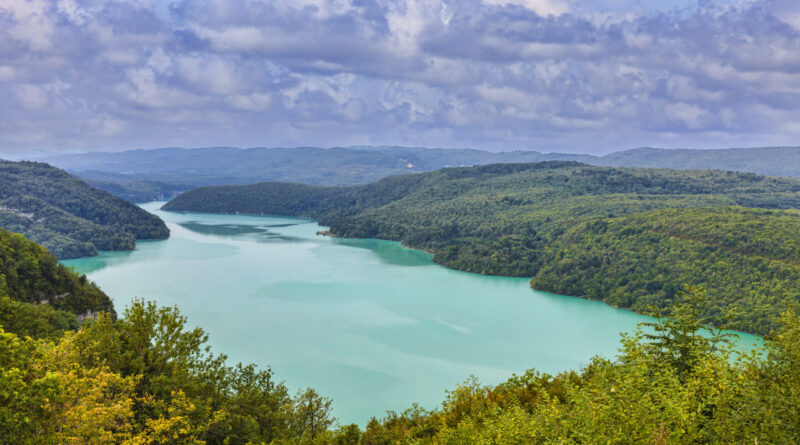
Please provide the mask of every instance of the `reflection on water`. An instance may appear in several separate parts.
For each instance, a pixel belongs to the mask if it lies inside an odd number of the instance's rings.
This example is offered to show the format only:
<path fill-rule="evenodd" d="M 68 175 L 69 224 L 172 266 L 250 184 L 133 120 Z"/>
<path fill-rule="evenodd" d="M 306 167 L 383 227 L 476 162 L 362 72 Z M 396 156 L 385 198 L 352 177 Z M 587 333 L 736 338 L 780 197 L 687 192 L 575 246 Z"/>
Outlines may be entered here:
<path fill-rule="evenodd" d="M 403 247 L 399 242 L 381 240 L 377 239 L 361 239 L 333 238 L 333 243 L 344 246 L 364 249 L 368 249 L 376 255 L 378 259 L 387 264 L 403 266 L 433 266 L 432 260 L 433 255 L 420 250 L 414 250 Z"/>
<path fill-rule="evenodd" d="M 180 226 L 195 233 L 228 237 L 246 236 L 254 240 L 262 242 L 279 241 L 300 241 L 301 239 L 289 236 L 270 230 L 272 228 L 285 228 L 297 225 L 292 223 L 282 224 L 270 224 L 258 226 L 253 225 L 231 224 L 206 224 L 195 221 L 183 222 L 179 224 Z"/>
<path fill-rule="evenodd" d="M 106 267 L 125 262 L 127 258 L 131 256 L 133 252 L 126 251 L 116 252 L 100 252 L 98 256 L 95 257 L 85 258 L 74 260 L 63 261 L 61 262 L 74 269 L 81 274 L 89 274 L 101 270 Z M 146 241 L 137 241 L 137 248 L 141 248 Z"/>

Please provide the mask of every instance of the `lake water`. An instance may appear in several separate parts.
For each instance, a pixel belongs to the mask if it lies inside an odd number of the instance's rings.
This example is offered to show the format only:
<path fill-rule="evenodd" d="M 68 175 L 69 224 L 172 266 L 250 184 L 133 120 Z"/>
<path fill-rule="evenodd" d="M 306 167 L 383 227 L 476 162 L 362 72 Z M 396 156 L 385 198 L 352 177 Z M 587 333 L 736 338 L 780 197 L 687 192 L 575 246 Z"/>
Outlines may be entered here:
<path fill-rule="evenodd" d="M 172 232 L 169 240 L 138 242 L 134 252 L 103 252 L 98 257 L 63 261 L 96 282 L 112 297 L 119 313 L 134 296 L 154 300 L 161 305 L 177 305 L 190 322 L 208 331 L 214 352 L 225 352 L 232 360 L 268 366 L 293 390 L 310 387 L 333 399 L 334 415 L 343 423 L 364 423 L 372 416 L 382 417 L 386 410 L 402 411 L 416 401 L 426 408 L 438 407 L 447 390 L 474 374 L 485 384 L 495 384 L 533 367 L 551 373 L 584 367 L 595 354 L 613 358 L 618 347 L 620 333 L 633 331 L 637 323 L 651 319 L 597 302 L 530 290 L 528 279 L 483 276 L 451 270 L 432 263 L 430 255 L 389 241 L 336 239 L 315 234 L 324 228 L 312 221 L 288 217 L 197 214 L 158 211 L 162 202 L 142 205 L 165 220 Z M 742 345 L 758 343 L 759 337 L 742 334 Z"/>

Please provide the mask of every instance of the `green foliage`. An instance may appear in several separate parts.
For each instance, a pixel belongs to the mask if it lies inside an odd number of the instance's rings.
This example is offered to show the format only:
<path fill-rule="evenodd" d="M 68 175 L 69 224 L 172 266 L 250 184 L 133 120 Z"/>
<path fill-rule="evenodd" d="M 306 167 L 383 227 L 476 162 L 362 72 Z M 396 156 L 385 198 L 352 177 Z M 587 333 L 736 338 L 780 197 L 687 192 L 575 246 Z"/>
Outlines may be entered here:
<path fill-rule="evenodd" d="M 331 401 L 308 388 L 291 397 L 285 385 L 275 381 L 272 372 L 249 365 L 227 366 L 225 357 L 211 354 L 205 344 L 206 334 L 198 328 L 190 328 L 179 311 L 136 300 L 116 322 L 104 313 L 75 332 L 69 330 L 54 342 L 19 336 L 0 330 L 0 443 L 245 444 L 249 443 L 370 445 L 403 443 L 414 444 L 648 443 L 664 444 L 717 443 L 798 443 L 800 436 L 800 315 L 784 312 L 780 331 L 760 349 L 749 354 L 734 353 L 723 336 L 702 334 L 702 308 L 710 302 L 702 288 L 688 288 L 680 303 L 670 311 L 674 317 L 643 324 L 634 336 L 624 336 L 618 357 L 613 361 L 597 357 L 580 372 L 571 371 L 552 376 L 531 370 L 494 387 L 482 385 L 474 377 L 448 393 L 439 410 L 427 411 L 416 405 L 400 414 L 389 412 L 382 420 L 371 419 L 363 432 L 355 425 L 336 426 L 330 415 Z"/>
<path fill-rule="evenodd" d="M 45 338 L 54 339 L 60 337 L 66 330 L 74 330 L 78 328 L 78 322 L 75 314 L 65 311 L 55 309 L 48 305 L 33 304 L 17 301 L 4 296 L 0 296 L 0 325 L 6 332 L 15 334 L 21 337 Z"/>
<path fill-rule="evenodd" d="M 25 338 L 0 330 L 0 443 L 86 443 L 90 442 L 243 444 L 250 443 L 351 443 L 361 432 L 351 426 L 332 431 L 331 401 L 308 388 L 291 397 L 283 383 L 275 382 L 271 370 L 259 370 L 253 365 L 227 366 L 225 356 L 213 355 L 205 344 L 207 336 L 200 328 L 187 328 L 185 319 L 175 308 L 163 308 L 137 300 L 126 309 L 122 318 L 115 321 L 105 313 L 76 332 L 67 332 L 54 343 Z"/>
<path fill-rule="evenodd" d="M 163 207 L 168 210 L 289 215 L 315 218 L 337 236 L 396 240 L 434 253 L 434 261 L 455 269 L 486 274 L 533 277 L 532 287 L 563 294 L 583 296 L 643 312 L 670 306 L 686 281 L 715 289 L 714 302 L 703 315 L 717 325 L 727 314 L 732 327 L 763 334 L 776 327 L 779 313 L 790 303 L 799 301 L 800 246 L 795 235 L 800 227 L 800 213 L 772 210 L 800 208 L 800 180 L 731 172 L 592 167 L 572 162 L 548 162 L 536 164 L 504 164 L 448 169 L 422 174 L 391 177 L 369 185 L 349 187 L 320 187 L 297 184 L 274 183 L 200 188 L 180 195 Z"/>
<path fill-rule="evenodd" d="M 686 291 L 679 294 L 680 300 L 672 306 L 670 317 L 659 316 L 656 322 L 650 322 L 640 323 L 643 327 L 652 329 L 653 333 L 644 333 L 644 338 L 650 340 L 648 346 L 653 349 L 649 352 L 662 361 L 669 364 L 680 375 L 685 375 L 693 371 L 703 358 L 725 347 L 730 347 L 733 343 L 731 339 L 735 334 L 724 332 L 720 329 L 711 330 L 711 335 L 703 335 L 701 329 L 710 322 L 708 318 L 701 315 L 707 312 L 709 304 L 705 288 L 699 287 L 687 287 Z"/>
<path fill-rule="evenodd" d="M 133 378 L 136 384 L 131 388 L 132 408 L 132 431 L 148 435 L 177 433 L 187 441 L 233 444 L 283 442 L 311 443 L 320 437 L 334 434 L 328 431 L 334 420 L 330 417 L 331 401 L 308 389 L 291 398 L 284 384 L 274 381 L 271 370 L 259 370 L 253 365 L 227 366 L 225 355 L 213 355 L 206 344 L 207 334 L 199 328 L 187 328 L 187 319 L 174 308 L 159 308 L 154 303 L 134 300 L 117 322 L 102 314 L 95 322 L 85 326 L 72 337 L 77 360 L 87 368 L 104 368 L 125 378 Z"/>
<path fill-rule="evenodd" d="M 0 161 L 0 226 L 10 231 L 23 233 L 29 238 L 41 244 L 62 259 L 96 255 L 98 250 L 132 250 L 136 239 L 165 239 L 169 233 L 165 224 L 157 217 L 128 202 L 96 189 L 60 170 L 41 163 Z"/>
<path fill-rule="evenodd" d="M 80 276 L 59 263 L 55 256 L 42 247 L 26 239 L 23 235 L 8 232 L 0 228 L 0 295 L 25 303 L 46 304 L 55 309 L 66 311 L 76 315 L 90 314 L 102 311 L 114 313 L 112 302 L 95 284 L 88 281 L 85 275 Z M 65 320 L 63 314 L 18 306 L 6 301 L 5 306 L 9 311 L 17 311 L 19 316 L 30 317 L 32 325 L 27 327 L 23 321 L 14 321 L 10 312 L 1 317 L 8 319 L 10 323 L 6 329 L 15 332 L 25 333 L 25 329 L 31 329 L 30 334 L 41 332 L 45 336 L 49 335 L 46 329 L 34 328 L 33 319 L 53 321 L 56 330 L 63 328 Z"/>
<path fill-rule="evenodd" d="M 800 243 L 795 235 L 800 228 L 800 214 L 794 211 L 774 211 L 733 207 L 714 207 L 685 210 L 660 210 L 586 222 L 572 227 L 558 240 L 548 247 L 543 266 L 532 280 L 532 287 L 558 293 L 583 296 L 643 312 L 652 312 L 651 306 L 666 310 L 675 301 L 683 282 L 692 282 L 713 290 L 708 307 L 701 314 L 710 324 L 719 325 L 726 319 L 730 328 L 765 334 L 777 327 L 780 313 L 797 302 L 800 295 Z"/>

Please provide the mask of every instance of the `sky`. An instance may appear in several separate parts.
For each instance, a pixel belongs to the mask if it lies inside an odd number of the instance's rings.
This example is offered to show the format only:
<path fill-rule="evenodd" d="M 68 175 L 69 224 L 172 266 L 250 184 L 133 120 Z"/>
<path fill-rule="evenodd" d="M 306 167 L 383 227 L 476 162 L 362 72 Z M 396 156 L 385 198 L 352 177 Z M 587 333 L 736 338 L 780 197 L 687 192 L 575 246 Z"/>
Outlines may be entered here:
<path fill-rule="evenodd" d="M 172 146 L 307 146 L 394 145 L 593 153 L 597 154 L 642 146 L 701 148 L 800 145 L 800 2 L 793 0 L 281 0 L 0 0 L 0 152 L 115 150 Z"/>

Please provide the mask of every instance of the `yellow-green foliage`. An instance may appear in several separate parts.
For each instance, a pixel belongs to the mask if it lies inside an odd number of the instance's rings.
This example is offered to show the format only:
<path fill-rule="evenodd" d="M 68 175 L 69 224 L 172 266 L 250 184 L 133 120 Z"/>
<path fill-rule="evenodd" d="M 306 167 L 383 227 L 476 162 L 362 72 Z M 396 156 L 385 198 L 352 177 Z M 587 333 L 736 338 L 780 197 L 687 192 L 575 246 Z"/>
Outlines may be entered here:
<path fill-rule="evenodd" d="M 113 313 L 113 305 L 109 297 L 94 284 L 87 280 L 85 275 L 79 275 L 59 263 L 55 256 L 39 245 L 26 239 L 23 235 L 0 229 L 0 296 L 5 296 L 17 301 L 40 304 L 44 303 L 56 309 L 67 311 L 77 315 L 83 314 L 89 311 L 97 312 L 102 311 Z M 0 302 L 8 312 L 18 310 L 32 316 L 34 312 L 44 314 L 42 310 L 31 309 L 27 311 L 20 306 L 13 308 L 6 302 Z M 5 316 L 0 314 L 0 320 L 9 315 L 7 311 Z M 19 325 L 20 329 L 33 327 Z"/>
<path fill-rule="evenodd" d="M 200 328 L 188 329 L 185 318 L 173 308 L 158 308 L 153 304 L 135 300 L 120 319 L 115 321 L 105 313 L 75 331 L 68 331 L 54 342 L 22 337 L 0 330 L 0 443 L 58 443 L 203 444 L 288 443 L 317 444 L 348 437 L 346 428 L 340 432 L 332 430 L 331 401 L 309 388 L 292 397 L 283 383 L 274 381 L 271 370 L 260 370 L 252 365 L 226 365 L 226 356 L 212 355 L 205 344 L 207 336 Z"/>

